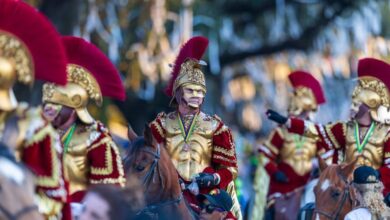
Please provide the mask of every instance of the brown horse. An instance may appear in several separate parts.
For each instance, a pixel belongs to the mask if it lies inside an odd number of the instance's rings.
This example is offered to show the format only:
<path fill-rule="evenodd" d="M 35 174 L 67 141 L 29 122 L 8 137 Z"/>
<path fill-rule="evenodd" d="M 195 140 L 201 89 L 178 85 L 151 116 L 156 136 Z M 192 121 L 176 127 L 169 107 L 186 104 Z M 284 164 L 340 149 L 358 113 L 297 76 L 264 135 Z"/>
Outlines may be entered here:
<path fill-rule="evenodd" d="M 25 168 L 14 160 L 13 156 L 8 152 L 8 148 L 0 144 L 0 220 L 26 220 L 30 219 L 39 220 L 44 218 L 38 211 L 38 209 L 34 202 L 35 187 L 34 180 L 34 176 Z"/>
<path fill-rule="evenodd" d="M 321 173 L 317 184 L 314 189 L 315 199 L 315 206 L 314 212 L 312 218 L 314 220 L 330 219 L 334 220 L 339 219 L 344 219 L 345 215 L 350 211 L 356 206 L 356 193 L 354 188 L 352 184 L 352 176 L 357 160 L 351 162 L 347 164 L 336 165 L 334 164 L 327 166 L 325 162 L 320 158 L 319 162 Z"/>
<path fill-rule="evenodd" d="M 137 177 L 143 185 L 145 199 L 147 206 L 137 214 L 144 216 L 153 216 L 153 218 L 164 219 L 192 219 L 192 215 L 185 202 L 179 182 L 179 178 L 176 170 L 164 146 L 162 146 L 154 141 L 150 128 L 146 124 L 144 133 L 144 137 L 138 137 L 129 126 L 129 138 L 131 142 L 131 146 L 124 161 L 124 165 L 127 175 Z"/>

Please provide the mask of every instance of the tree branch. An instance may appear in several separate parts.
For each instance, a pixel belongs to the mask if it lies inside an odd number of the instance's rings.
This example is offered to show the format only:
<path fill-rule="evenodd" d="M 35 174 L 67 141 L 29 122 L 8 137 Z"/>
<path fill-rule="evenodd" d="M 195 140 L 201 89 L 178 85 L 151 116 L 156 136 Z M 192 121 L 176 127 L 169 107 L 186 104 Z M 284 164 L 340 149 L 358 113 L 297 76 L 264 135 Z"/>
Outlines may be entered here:
<path fill-rule="evenodd" d="M 329 8 L 325 6 L 322 10 L 320 14 L 314 22 L 305 29 L 299 37 L 295 38 L 290 37 L 279 43 L 271 45 L 266 45 L 250 50 L 242 51 L 235 53 L 225 53 L 220 55 L 221 65 L 223 66 L 235 62 L 243 60 L 250 57 L 274 53 L 279 52 L 285 50 L 290 50 L 294 49 L 299 50 L 306 50 L 312 47 L 314 41 L 325 27 L 331 24 L 336 18 L 340 16 L 349 9 L 353 8 L 357 5 L 347 0 L 343 1 L 338 1 L 334 2 L 334 13 L 330 16 L 326 17 L 326 12 Z"/>

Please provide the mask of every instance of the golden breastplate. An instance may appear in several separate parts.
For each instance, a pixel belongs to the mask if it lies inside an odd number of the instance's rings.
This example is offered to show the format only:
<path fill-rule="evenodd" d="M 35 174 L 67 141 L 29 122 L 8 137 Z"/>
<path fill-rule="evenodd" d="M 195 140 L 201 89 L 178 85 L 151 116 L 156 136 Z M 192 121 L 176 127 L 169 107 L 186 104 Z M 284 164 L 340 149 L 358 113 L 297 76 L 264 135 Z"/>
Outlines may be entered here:
<path fill-rule="evenodd" d="M 378 124 L 373 131 L 367 143 L 364 147 L 361 152 L 358 151 L 356 142 L 355 137 L 355 123 L 347 123 L 347 144 L 345 152 L 345 156 L 344 161 L 348 163 L 352 161 L 356 158 L 358 158 L 357 165 L 364 165 L 371 166 L 376 169 L 382 166 L 383 160 L 383 152 L 384 142 L 386 137 L 389 130 L 389 126 Z M 367 133 L 368 127 L 360 127 L 360 134 L 364 135 Z M 361 136 L 361 141 L 363 138 Z"/>
<path fill-rule="evenodd" d="M 284 144 L 280 152 L 281 160 L 291 166 L 297 174 L 302 176 L 306 174 L 311 171 L 312 167 L 312 161 L 311 163 L 312 158 L 316 156 L 316 142 L 314 139 L 308 138 L 294 134 L 288 132 L 287 130 L 283 129 Z"/>
<path fill-rule="evenodd" d="M 213 118 L 202 113 L 200 113 L 194 125 L 193 131 L 186 144 L 181 129 L 179 119 L 176 112 L 167 115 L 166 120 L 166 147 L 178 172 L 184 179 L 189 181 L 196 174 L 202 172 L 205 168 L 211 164 L 212 150 L 212 137 L 213 133 L 218 123 Z"/>
<path fill-rule="evenodd" d="M 86 128 L 81 128 L 77 126 L 70 142 L 69 143 L 66 154 L 64 152 L 64 173 L 65 177 L 69 182 L 69 191 L 70 195 L 78 191 L 86 190 L 89 184 L 88 173 L 89 175 L 90 167 L 89 162 L 87 156 L 87 150 L 93 141 L 98 137 L 100 133 L 96 131 L 90 130 L 83 130 Z"/>

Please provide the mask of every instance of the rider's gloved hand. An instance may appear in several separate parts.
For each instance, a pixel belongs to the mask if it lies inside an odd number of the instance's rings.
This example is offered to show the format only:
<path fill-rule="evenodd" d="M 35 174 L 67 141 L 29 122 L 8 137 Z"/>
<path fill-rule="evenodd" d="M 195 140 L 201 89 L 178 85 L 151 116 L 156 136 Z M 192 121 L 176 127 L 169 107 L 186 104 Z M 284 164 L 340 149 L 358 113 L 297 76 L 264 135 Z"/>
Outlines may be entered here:
<path fill-rule="evenodd" d="M 219 175 L 215 174 L 205 173 L 199 173 L 197 177 L 195 178 L 197 183 L 198 183 L 199 187 L 203 188 L 205 187 L 209 187 L 216 186 L 220 183 L 220 179 Z"/>
<path fill-rule="evenodd" d="M 390 193 L 388 193 L 385 197 L 384 201 L 389 208 L 390 206 Z"/>
<path fill-rule="evenodd" d="M 276 181 L 283 183 L 287 183 L 289 180 L 285 173 L 281 171 L 278 171 L 274 173 L 273 176 L 274 177 Z"/>
<path fill-rule="evenodd" d="M 266 114 L 268 118 L 269 119 L 278 123 L 278 124 L 282 124 L 282 125 L 287 123 L 288 119 L 288 118 L 282 115 L 281 115 L 277 112 L 273 110 L 269 109 L 270 110 L 267 110 Z"/>

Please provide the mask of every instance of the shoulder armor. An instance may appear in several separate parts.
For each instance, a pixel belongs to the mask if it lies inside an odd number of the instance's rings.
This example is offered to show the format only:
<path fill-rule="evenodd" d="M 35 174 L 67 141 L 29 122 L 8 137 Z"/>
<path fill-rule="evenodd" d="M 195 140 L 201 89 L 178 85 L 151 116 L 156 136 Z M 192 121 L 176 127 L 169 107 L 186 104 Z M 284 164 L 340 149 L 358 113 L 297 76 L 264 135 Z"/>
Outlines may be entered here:
<path fill-rule="evenodd" d="M 213 129 L 215 130 L 215 134 L 213 135 L 217 135 L 225 131 L 229 130 L 228 126 L 223 123 L 222 119 L 218 116 L 214 114 L 212 117 L 210 115 L 209 117 L 213 118 L 212 119 Z"/>
<path fill-rule="evenodd" d="M 90 125 L 85 125 L 84 130 L 85 128 L 85 132 L 89 133 L 87 141 L 87 145 L 89 146 L 90 145 L 98 139 L 100 135 L 104 133 L 101 129 L 102 128 L 104 128 L 105 129 L 103 124 L 100 122 L 95 121 L 95 122 Z M 100 127 L 101 126 L 103 127 Z"/>

